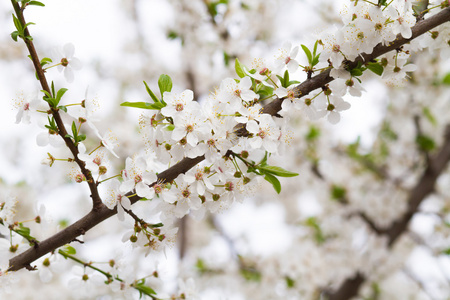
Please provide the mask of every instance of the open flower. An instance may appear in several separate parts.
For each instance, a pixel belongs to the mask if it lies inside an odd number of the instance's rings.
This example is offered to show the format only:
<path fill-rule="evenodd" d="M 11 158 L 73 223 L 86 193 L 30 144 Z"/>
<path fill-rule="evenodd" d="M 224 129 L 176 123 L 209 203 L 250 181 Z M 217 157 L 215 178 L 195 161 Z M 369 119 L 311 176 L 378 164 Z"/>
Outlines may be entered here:
<path fill-rule="evenodd" d="M 78 58 L 74 57 L 75 48 L 72 43 L 67 43 L 69 44 L 64 45 L 63 49 L 55 49 L 54 54 L 58 60 L 54 59 L 57 61 L 60 60 L 60 65 L 58 65 L 58 69 L 60 72 L 64 70 L 64 75 L 66 79 L 69 83 L 73 82 L 74 76 L 73 70 L 77 70 L 81 69 L 82 65 L 81 61 Z"/>
<path fill-rule="evenodd" d="M 120 189 L 120 183 L 117 179 L 113 179 L 110 184 L 109 192 L 106 198 L 105 199 L 105 205 L 110 209 L 115 209 L 113 208 L 117 206 L 117 215 L 119 220 L 122 221 L 124 220 L 124 209 L 130 210 L 129 209 L 131 208 L 131 204 L 130 200 Z"/>

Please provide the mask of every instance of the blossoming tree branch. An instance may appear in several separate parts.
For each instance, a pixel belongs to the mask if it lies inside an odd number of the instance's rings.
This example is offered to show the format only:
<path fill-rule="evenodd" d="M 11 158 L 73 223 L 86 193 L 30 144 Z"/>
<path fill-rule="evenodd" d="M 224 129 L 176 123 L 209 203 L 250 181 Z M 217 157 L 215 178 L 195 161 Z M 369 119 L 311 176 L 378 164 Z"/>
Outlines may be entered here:
<path fill-rule="evenodd" d="M 29 29 L 34 23 L 25 21 L 24 12 L 45 5 L 39 1 L 11 0 L 14 11 L 13 20 L 16 30 L 10 35 L 14 41 L 24 41 L 41 87 L 41 100 L 24 103 L 17 115 L 17 122 L 29 123 L 33 118 L 46 120 L 45 131 L 37 137 L 38 145 L 68 148 L 72 156 L 64 159 L 69 164 L 77 164 L 74 181 L 88 185 L 92 202 L 92 211 L 74 223 L 41 241 L 37 240 L 23 222 L 14 221 L 14 200 L 0 206 L 0 223 L 9 230 L 11 235 L 22 237 L 30 247 L 17 255 L 17 245 L 11 242 L 9 266 L 0 265 L 0 279 L 24 268 L 32 271 L 39 269 L 33 262 L 50 253 L 56 253 L 97 272 L 107 284 L 130 288 L 153 299 L 163 299 L 148 278 L 127 280 L 119 274 L 102 270 L 76 257 L 76 250 L 69 244 L 79 242 L 79 237 L 115 214 L 120 222 L 130 217 L 135 225 L 124 239 L 144 249 L 147 253 L 164 250 L 177 234 L 177 221 L 188 214 L 200 219 L 228 208 L 236 201 L 240 202 L 264 181 L 280 193 L 282 188 L 279 177 L 297 177 L 303 170 L 287 170 L 271 163 L 291 142 L 289 120 L 302 116 L 313 122 L 325 117 L 332 125 L 340 121 L 342 112 L 351 106 L 343 97 L 347 95 L 361 97 L 367 73 L 402 81 L 418 68 L 408 61 L 412 53 L 423 51 L 441 36 L 448 43 L 450 12 L 449 1 L 442 1 L 437 5 L 420 8 L 411 1 L 351 1 L 339 27 L 326 32 L 311 46 L 284 43 L 272 62 L 258 61 L 250 68 L 235 58 L 236 78 L 226 78 L 206 100 L 199 104 L 192 90 L 172 91 L 172 78 L 162 74 L 158 81 L 159 92 L 155 92 L 143 81 L 151 102 L 123 102 L 120 106 L 141 109 L 145 112 L 140 122 L 149 151 L 125 157 L 125 168 L 118 174 L 109 174 L 105 157 L 109 155 L 119 159 L 115 151 L 116 141 L 97 129 L 92 119 L 91 103 L 86 98 L 76 109 L 64 99 L 67 88 L 58 88 L 49 79 L 51 66 L 60 68 L 69 82 L 74 81 L 74 70 L 81 68 L 81 62 L 74 55 L 74 46 L 70 43 L 52 57 L 39 57 Z M 438 177 L 445 169 L 450 158 L 450 133 L 447 127 L 439 150 L 433 155 L 427 155 L 427 165 L 414 188 L 410 190 L 405 213 L 388 227 L 380 226 L 364 213 L 359 216 L 376 234 L 387 238 L 387 247 L 392 247 L 405 231 L 422 201 L 433 192 Z M 329 299 L 349 299 L 357 295 L 367 276 L 360 271 L 342 279 L 339 286 L 321 291 Z M 156 208 L 150 221 L 133 205 L 137 203 L 150 203 Z M 88 150 L 85 141 L 92 131 L 99 146 Z M 291 79 L 300 68 L 308 75 L 302 83 Z M 46 161 L 51 167 L 58 159 L 49 153 Z M 301 65 L 297 59 L 302 55 L 309 64 Z M 207 6 L 213 16 L 218 13 L 215 6 Z M 107 192 L 101 194 L 98 186 L 107 186 Z M 325 176 L 316 170 L 314 174 L 322 180 Z M 187 291 L 182 291 L 177 297 L 185 299 Z M 46 109 L 36 108 L 43 103 L 47 104 Z M 312 218 L 310 225 L 318 229 Z"/>

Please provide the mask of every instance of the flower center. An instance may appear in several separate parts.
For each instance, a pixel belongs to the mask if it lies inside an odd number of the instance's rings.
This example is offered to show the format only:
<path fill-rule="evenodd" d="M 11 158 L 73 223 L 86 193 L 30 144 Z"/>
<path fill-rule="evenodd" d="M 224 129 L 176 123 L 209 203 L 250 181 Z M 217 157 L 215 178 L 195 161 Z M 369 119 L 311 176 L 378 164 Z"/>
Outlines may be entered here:
<path fill-rule="evenodd" d="M 229 181 L 230 182 L 226 182 L 224 186 L 225 186 L 225 190 L 230 191 L 230 192 L 234 190 L 234 183 Z"/>
<path fill-rule="evenodd" d="M 179 112 L 183 110 L 184 107 L 182 103 L 177 103 L 175 106 L 175 110 Z"/>
<path fill-rule="evenodd" d="M 186 188 L 186 189 L 182 191 L 182 195 L 184 198 L 188 198 L 190 196 L 191 192 Z"/>

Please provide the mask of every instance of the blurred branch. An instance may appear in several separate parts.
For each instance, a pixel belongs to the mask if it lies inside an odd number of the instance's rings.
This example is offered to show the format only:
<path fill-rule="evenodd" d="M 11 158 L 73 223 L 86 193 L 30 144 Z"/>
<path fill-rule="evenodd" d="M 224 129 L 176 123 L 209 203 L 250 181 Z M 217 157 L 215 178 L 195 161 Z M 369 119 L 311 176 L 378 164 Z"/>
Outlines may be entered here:
<path fill-rule="evenodd" d="M 91 212 L 70 226 L 40 243 L 37 247 L 31 248 L 21 254 L 10 259 L 10 271 L 16 271 L 28 266 L 36 259 L 70 242 L 104 220 L 117 213 L 117 209 L 110 210 L 102 203 L 95 186 L 90 183 L 91 192 L 95 205 Z M 412 28 L 413 35 L 411 39 L 405 39 L 399 35 L 396 40 L 389 46 L 377 45 L 371 55 L 363 54 L 354 62 L 350 63 L 350 66 L 355 65 L 360 61 L 367 62 L 381 55 L 397 48 L 429 30 L 450 20 L 450 8 L 446 8 L 432 17 L 418 23 Z M 424 196 L 431 190 L 435 180 L 440 171 L 437 173 L 439 163 L 442 169 L 444 164 L 443 160 L 447 161 L 450 153 L 440 154 L 439 153 L 439 162 L 430 165 L 431 169 L 424 174 L 424 183 L 417 187 L 417 192 L 421 192 L 420 196 L 413 196 L 414 203 L 410 205 L 409 213 L 412 213 Z M 204 155 L 194 158 L 185 158 L 170 168 L 158 175 L 158 181 L 169 182 L 173 180 L 180 174 L 184 173 L 205 159 Z M 332 81 L 333 77 L 329 77 L 330 69 L 304 81 L 293 89 L 297 98 L 308 94 L 312 91 Z M 61 128 L 61 133 L 67 145 L 74 155 L 75 159 L 84 171 L 84 163 L 77 158 L 78 150 L 70 139 L 65 138 L 65 130 L 59 114 L 55 111 L 55 118 Z M 409 214 L 394 226 L 389 234 L 390 246 L 397 237 L 403 232 L 411 216 Z M 265 106 L 262 112 L 275 116 L 281 108 L 281 104 L 284 98 L 278 98 Z M 32 42 L 27 40 L 26 44 L 32 56 L 35 67 L 39 75 L 44 75 Z M 355 295 L 364 280 L 361 280 L 362 275 L 358 275 L 352 280 L 356 283 L 349 285 L 356 287 L 353 293 L 345 293 L 344 295 L 351 294 Z M 24 22 L 22 14 L 16 2 L 11 0 L 19 18 Z M 245 127 L 241 124 L 236 130 L 238 136 L 246 133 Z M 128 193 L 132 204 L 140 200 L 141 198 Z M 49 89 L 44 77 L 39 77 L 44 89 Z M 446 151 L 450 152 L 450 141 L 446 140 L 447 147 Z M 333 297 L 332 299 L 348 299 Z M 343 287 L 347 286 L 345 282 Z"/>
<path fill-rule="evenodd" d="M 430 163 L 426 168 L 416 186 L 410 191 L 408 201 L 408 208 L 404 215 L 396 221 L 386 230 L 381 230 L 382 234 L 387 235 L 388 241 L 388 246 L 392 247 L 395 242 L 402 234 L 406 232 L 410 221 L 424 199 L 433 192 L 436 181 L 438 177 L 445 169 L 450 159 L 450 125 L 446 126 L 444 141 L 442 147 L 436 155 L 430 158 Z M 362 274 L 358 273 L 354 278 L 346 279 L 342 285 L 335 291 L 331 293 L 327 292 L 328 296 L 327 300 L 340 300 L 349 299 L 356 296 L 358 293 L 359 289 L 366 279 Z M 374 231 L 378 233 L 379 229 Z"/>

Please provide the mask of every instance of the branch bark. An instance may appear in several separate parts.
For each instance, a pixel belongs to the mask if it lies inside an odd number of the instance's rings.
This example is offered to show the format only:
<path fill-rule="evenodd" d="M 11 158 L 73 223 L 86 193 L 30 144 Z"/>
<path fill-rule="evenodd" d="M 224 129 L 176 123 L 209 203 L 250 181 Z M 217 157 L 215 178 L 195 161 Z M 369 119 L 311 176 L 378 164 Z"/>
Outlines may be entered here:
<path fill-rule="evenodd" d="M 78 221 L 70 226 L 51 237 L 41 242 L 37 245 L 14 257 L 9 262 L 9 271 L 14 271 L 19 270 L 25 267 L 29 267 L 32 262 L 44 255 L 72 241 L 106 219 L 117 213 L 116 209 L 110 210 L 102 204 L 98 194 L 91 196 L 101 203 L 94 207 L 88 214 Z M 450 21 L 450 8 L 446 8 L 439 13 L 426 20 L 420 22 L 412 28 L 413 34 L 412 39 L 405 39 L 400 36 L 390 46 L 377 45 L 371 54 L 364 54 L 351 64 L 357 65 L 358 61 L 367 62 L 379 56 L 397 48 L 429 30 L 445 22 Z M 294 88 L 294 92 L 297 97 L 302 97 L 332 81 L 334 79 L 329 76 L 330 70 L 327 70 L 305 81 Z M 205 159 L 204 155 L 194 158 L 185 158 L 170 168 L 158 175 L 158 180 L 165 181 L 172 181 L 180 174 L 184 173 Z M 284 98 L 277 98 L 263 108 L 263 113 L 276 115 L 281 108 L 281 104 Z M 75 157 L 78 152 L 75 146 L 68 141 L 63 137 Z M 39 70 L 40 64 L 36 54 L 33 60 L 35 67 Z M 140 197 L 134 196 L 129 195 L 132 204 L 140 200 Z M 18 7 L 16 2 L 12 0 L 13 6 Z M 242 134 L 244 127 L 243 130 L 237 130 L 238 134 Z M 29 51 L 33 51 L 34 45 Z M 37 59 L 38 65 L 34 60 Z"/>

